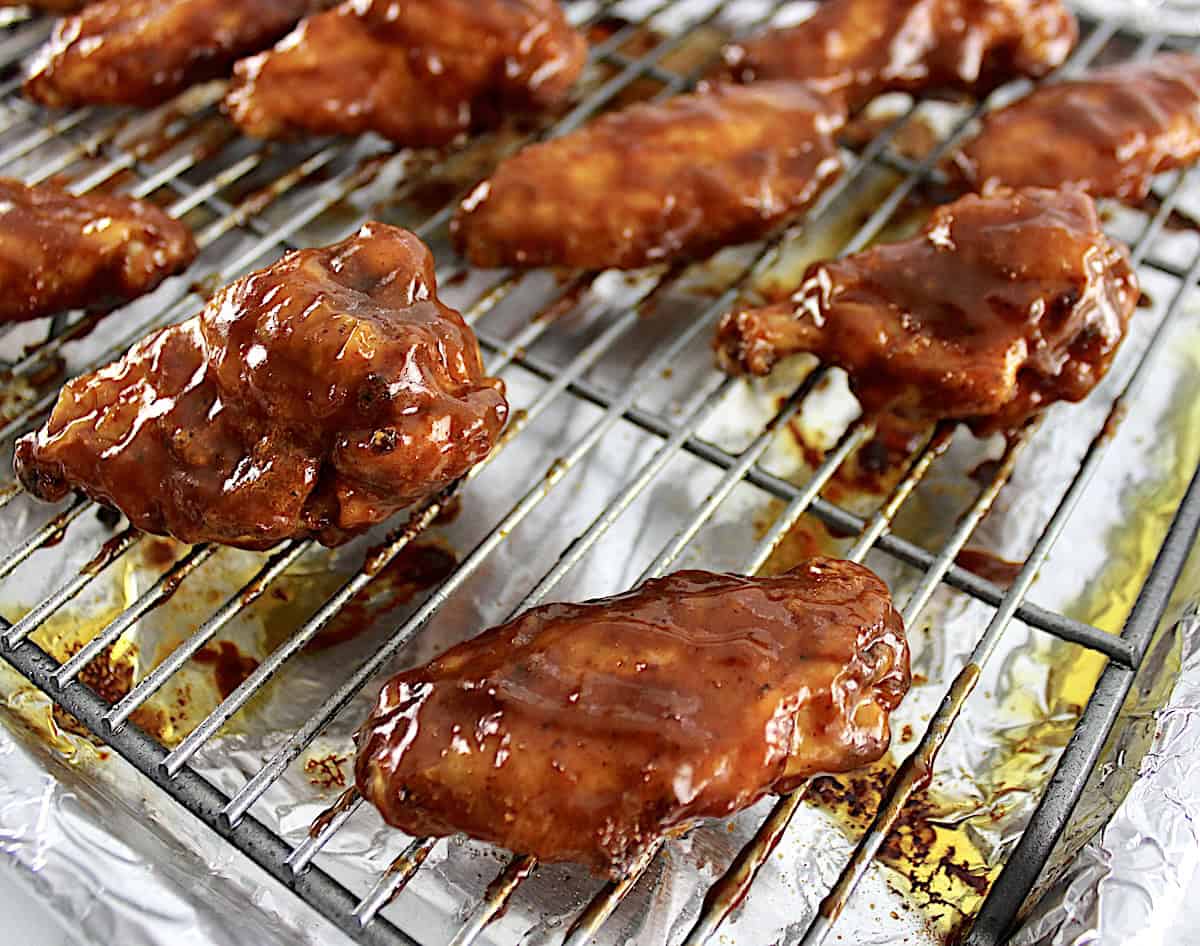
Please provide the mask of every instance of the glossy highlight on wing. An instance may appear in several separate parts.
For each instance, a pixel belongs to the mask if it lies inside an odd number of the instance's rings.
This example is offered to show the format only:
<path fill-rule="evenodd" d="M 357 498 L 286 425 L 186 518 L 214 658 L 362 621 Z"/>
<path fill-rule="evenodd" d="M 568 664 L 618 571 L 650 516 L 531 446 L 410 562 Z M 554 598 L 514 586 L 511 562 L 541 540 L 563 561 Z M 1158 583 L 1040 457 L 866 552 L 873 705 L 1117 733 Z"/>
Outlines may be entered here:
<path fill-rule="evenodd" d="M 74 490 L 122 511 L 137 528 L 192 543 L 209 541 L 262 550 L 288 538 L 312 537 L 330 546 L 341 543 L 455 481 L 490 453 L 507 417 L 502 381 L 485 376 L 475 337 L 460 315 L 437 300 L 432 254 L 414 235 L 398 228 L 370 222 L 355 235 L 329 247 L 297 251 L 221 290 L 198 315 L 149 335 L 117 361 L 66 384 L 45 426 L 17 442 L 15 470 L 30 494 L 53 502 Z"/>
<path fill-rule="evenodd" d="M 1120 345 L 1140 294 L 1126 249 L 1103 234 L 1093 201 L 1080 191 L 1029 189 L 968 196 L 937 209 L 917 238 L 875 247 L 840 260 L 812 264 L 791 299 L 762 307 L 735 310 L 723 318 L 714 341 L 720 363 L 730 373 L 764 375 L 783 357 L 805 351 L 847 370 L 853 390 L 869 413 L 887 412 L 919 420 L 961 418 L 980 434 L 1017 427 L 1056 400 L 1079 401 L 1103 378 Z"/>
<path fill-rule="evenodd" d="M 1143 61 L 1128 62 L 1094 71 L 1083 78 L 1050 84 L 984 118 L 982 130 L 956 156 L 956 167 L 968 185 L 981 191 L 993 185 L 1054 187 L 1073 186 L 1095 196 L 1138 202 L 1147 195 L 1155 174 L 1188 166 L 1200 158 L 1200 58 L 1185 53 L 1164 53 Z"/>
<path fill-rule="evenodd" d="M 568 266 L 589 269 L 636 268 L 655 263 L 702 258 L 723 247 L 760 238 L 782 222 L 799 216 L 839 175 L 843 166 L 832 136 L 844 121 L 840 107 L 799 83 L 781 82 L 750 86 L 720 85 L 706 92 L 638 105 L 603 115 L 573 133 L 526 148 L 503 163 L 462 202 L 451 228 L 460 250 L 477 266 Z"/>
<path fill-rule="evenodd" d="M 17 180 L 0 177 L 0 323 L 27 320 L 74 309 L 93 309 L 115 306 L 153 290 L 166 278 L 186 269 L 195 257 L 198 249 L 188 228 L 149 202 L 96 193 L 76 196 L 52 183 L 29 186 Z"/>
<path fill-rule="evenodd" d="M 327 0 L 98 0 L 57 24 L 51 37 L 33 58 L 24 87 L 25 95 L 42 104 L 60 108 L 94 104 L 123 104 L 147 107 L 161 104 L 194 84 L 228 75 L 236 60 L 269 46 L 304 16 L 327 5 Z"/>
<path fill-rule="evenodd" d="M 804 81 L 823 92 L 840 98 L 852 112 L 883 92 L 896 91 L 915 93 L 949 90 L 983 96 L 1008 80 L 1020 77 L 1039 78 L 1064 62 L 1079 35 L 1075 18 L 1059 0 L 824 0 L 810 18 L 792 27 L 772 30 L 725 49 L 722 73 L 744 82 L 784 78 Z"/>
<path fill-rule="evenodd" d="M 245 133 L 262 138 L 373 132 L 408 146 L 441 146 L 464 133 L 494 128 L 507 114 L 541 110 L 563 101 L 586 61 L 586 40 L 571 27 L 556 0 L 411 0 L 399 6 L 390 0 L 347 0 L 334 9 L 307 19 L 273 49 L 240 63 L 224 107 Z"/>
<path fill-rule="evenodd" d="M 776 578 L 751 578 L 697 571 L 681 571 L 610 599 L 538 607 L 388 681 L 358 736 L 357 786 L 392 825 L 415 835 L 468 834 L 547 861 L 570 861 L 618 875 L 655 839 L 701 819 L 728 816 L 771 792 L 787 791 L 815 773 L 843 772 L 878 760 L 890 744 L 889 715 L 909 689 L 908 651 L 903 626 L 882 581 L 862 565 L 816 558 Z"/>

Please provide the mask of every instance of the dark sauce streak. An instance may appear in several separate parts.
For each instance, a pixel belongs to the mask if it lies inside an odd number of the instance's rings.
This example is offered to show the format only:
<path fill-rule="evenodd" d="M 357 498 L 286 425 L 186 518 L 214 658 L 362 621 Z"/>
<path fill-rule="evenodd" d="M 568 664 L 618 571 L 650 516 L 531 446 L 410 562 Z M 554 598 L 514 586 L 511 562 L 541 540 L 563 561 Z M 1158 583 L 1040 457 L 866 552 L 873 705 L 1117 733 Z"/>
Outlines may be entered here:
<path fill-rule="evenodd" d="M 501 906 L 492 914 L 492 923 L 501 918 L 508 912 L 512 898 L 505 895 L 507 890 L 524 881 L 534 869 L 536 862 L 530 858 L 523 858 L 511 875 L 507 869 L 494 879 L 487 887 L 483 898 L 485 902 L 491 903 L 501 899 Z"/>
<path fill-rule="evenodd" d="M 66 531 L 66 527 L 59 527 L 42 542 L 40 549 L 47 549 L 59 545 L 63 540 Z"/>
<path fill-rule="evenodd" d="M 680 282 L 684 274 L 692 266 L 692 261 L 686 260 L 675 260 L 668 263 L 658 280 L 658 287 L 671 287 Z M 665 294 L 657 290 L 652 292 L 637 304 L 637 311 L 640 317 L 647 318 L 656 315 Z"/>
<path fill-rule="evenodd" d="M 989 459 L 980 463 L 971 470 L 968 475 L 970 479 L 979 485 L 985 487 L 989 486 L 993 482 L 1000 471 L 1002 462 L 998 459 Z"/>
<path fill-rule="evenodd" d="M 98 574 L 125 551 L 128 546 L 129 540 L 127 534 L 123 533 L 106 541 L 95 555 L 80 570 L 82 574 L 94 575 Z M 58 532 L 56 543 L 61 540 L 65 529 Z"/>
<path fill-rule="evenodd" d="M 167 540 L 156 538 L 146 543 L 142 551 L 142 555 L 146 563 L 153 567 L 165 567 L 170 565 L 174 562 L 176 557 L 173 545 Z"/>
<path fill-rule="evenodd" d="M 181 574 L 177 574 L 165 580 L 162 586 L 162 597 L 160 604 L 173 597 L 181 585 L 185 575 Z"/>
<path fill-rule="evenodd" d="M 1110 412 L 1100 433 L 1097 440 L 1112 440 L 1118 432 L 1121 425 L 1125 419 L 1128 413 L 1128 405 L 1123 401 L 1116 404 Z"/>
<path fill-rule="evenodd" d="M 355 638 L 369 628 L 380 618 L 408 603 L 420 592 L 435 586 L 449 576 L 458 563 L 455 554 L 441 546 L 426 542 L 408 544 L 378 572 L 368 587 L 351 599 L 330 623 L 318 633 L 305 649 L 310 652 L 323 650 Z"/>
<path fill-rule="evenodd" d="M 823 490 L 823 496 L 833 502 L 841 502 L 849 497 L 862 495 L 877 496 L 887 493 L 928 435 L 928 425 L 908 421 L 891 414 L 881 414 L 874 418 L 875 433 L 840 466 Z M 808 442 L 804 429 L 797 421 L 790 421 L 789 428 L 807 464 L 815 469 L 824 460 L 825 454 L 823 450 Z"/>
<path fill-rule="evenodd" d="M 536 322 L 554 322 L 572 312 L 577 306 L 590 287 L 590 281 L 582 279 L 577 281 L 554 301 L 537 312 L 531 321 Z"/>
<path fill-rule="evenodd" d="M 99 505 L 96 511 L 96 518 L 102 524 L 111 529 L 115 528 L 121 521 L 122 517 L 121 513 L 112 507 L 105 505 Z"/>
<path fill-rule="evenodd" d="M 461 495 L 455 494 L 443 502 L 437 515 L 433 523 L 435 525 L 445 525 L 453 523 L 460 515 L 463 507 Z"/>
<path fill-rule="evenodd" d="M 630 27 L 635 27 L 631 34 L 619 47 L 626 57 L 638 58 L 656 48 L 663 40 L 665 36 L 643 25 L 637 25 L 621 16 L 608 14 L 599 18 L 584 31 L 590 46 L 595 46 L 608 40 L 621 31 Z"/>
<path fill-rule="evenodd" d="M 227 698 L 259 667 L 259 661 L 240 652 L 234 643 L 226 641 L 219 641 L 198 651 L 193 658 L 196 662 L 213 667 L 214 682 L 222 700 Z"/>
<path fill-rule="evenodd" d="M 1011 586 L 1023 567 L 1023 563 L 1010 561 L 978 548 L 969 547 L 961 550 L 956 557 L 956 564 L 970 572 L 1003 588 Z"/>
<path fill-rule="evenodd" d="M 1174 206 L 1164 219 L 1161 226 L 1164 231 L 1173 232 L 1195 232 L 1200 231 L 1200 220 L 1190 214 L 1187 211 Z M 1163 203 L 1162 199 L 1152 192 L 1141 201 L 1141 208 L 1152 217 L 1161 210 Z"/>
<path fill-rule="evenodd" d="M 316 838 L 325 832 L 336 818 L 343 812 L 349 809 L 354 803 L 358 796 L 357 787 L 351 786 L 340 795 L 333 804 L 318 816 L 311 824 L 309 830 L 309 837 Z"/>
<path fill-rule="evenodd" d="M 407 851 L 400 855 L 392 862 L 384 873 L 384 878 L 392 878 L 393 890 L 385 902 L 380 908 L 381 910 L 394 902 L 423 864 L 431 851 L 433 846 L 427 844 L 419 844 L 410 855 Z"/>

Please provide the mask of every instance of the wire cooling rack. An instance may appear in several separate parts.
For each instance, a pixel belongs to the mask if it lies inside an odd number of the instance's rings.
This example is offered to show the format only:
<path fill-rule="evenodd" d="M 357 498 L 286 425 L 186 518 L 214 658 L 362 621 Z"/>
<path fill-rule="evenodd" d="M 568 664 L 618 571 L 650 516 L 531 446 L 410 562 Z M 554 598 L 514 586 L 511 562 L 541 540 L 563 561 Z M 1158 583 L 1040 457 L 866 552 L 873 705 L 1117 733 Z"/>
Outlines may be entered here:
<path fill-rule="evenodd" d="M 806 513 L 854 541 L 848 557 L 885 553 L 921 573 L 915 589 L 899 606 L 912 626 L 940 587 L 948 586 L 990 607 L 991 619 L 916 746 L 888 785 L 882 805 L 802 939 L 811 946 L 824 940 L 912 794 L 919 786 L 1006 629 L 1015 620 L 1106 656 L 1105 668 L 1029 824 L 983 904 L 966 941 L 978 945 L 1000 942 L 1065 827 L 1164 611 L 1200 525 L 1200 479 L 1192 480 L 1120 636 L 1028 602 L 1029 588 L 1110 447 L 1114 431 L 1146 385 L 1156 356 L 1200 273 L 1200 254 L 1185 266 L 1156 257 L 1154 247 L 1187 178 L 1173 175 L 1132 249 L 1135 265 L 1170 277 L 1175 291 L 1148 347 L 1128 373 L 1103 427 L 1009 587 L 1001 587 L 955 564 L 957 557 L 998 498 L 1036 427 L 1013 437 L 944 543 L 931 550 L 891 532 L 893 520 L 956 436 L 953 425 L 939 425 L 908 459 L 904 473 L 871 513 L 862 515 L 822 495 L 841 466 L 873 436 L 869 422 L 853 421 L 803 483 L 780 478 L 759 462 L 826 377 L 822 369 L 812 372 L 744 448 L 733 452 L 700 435 L 740 383 L 709 370 L 700 396 L 681 418 L 649 398 L 653 384 L 709 336 L 718 316 L 778 261 L 779 248 L 796 229 L 777 232 L 745 263 L 728 269 L 675 334 L 660 338 L 627 384 L 617 391 L 592 377 L 595 366 L 647 329 L 641 313 L 687 275 L 678 269 L 652 274 L 634 304 L 617 313 L 582 347 L 559 360 L 534 349 L 556 331 L 554 317 L 527 319 L 513 335 L 494 332 L 485 317 L 538 276 L 472 272 L 440 250 L 441 282 L 471 287 L 463 312 L 479 336 L 490 374 L 519 371 L 538 385 L 536 396 L 517 410 L 498 453 L 511 450 L 553 405 L 567 400 L 591 407 L 590 422 L 418 606 L 232 794 L 216 790 L 191 765 L 197 753 L 361 591 L 460 498 L 468 504 L 477 469 L 451 491 L 419 505 L 359 569 L 176 745 L 165 746 L 130 721 L 195 655 L 313 548 L 294 540 L 261 557 L 259 570 L 127 693 L 111 703 L 79 680 L 82 671 L 135 624 L 176 594 L 217 550 L 193 546 L 79 651 L 60 663 L 29 638 L 144 539 L 132 527 L 116 531 L 83 567 L 14 623 L 0 619 L 0 656 L 197 817 L 360 943 L 415 943 L 380 912 L 415 876 L 438 841 L 418 838 L 368 890 L 350 890 L 313 861 L 364 803 L 353 795 L 304 842 L 293 846 L 255 817 L 252 808 L 360 690 L 412 642 L 421 629 L 582 461 L 611 447 L 614 429 L 630 424 L 658 443 L 646 461 L 625 472 L 617 494 L 527 591 L 519 608 L 545 600 L 678 457 L 687 455 L 713 470 L 713 487 L 643 571 L 644 579 L 668 572 L 737 489 L 749 486 L 783 507 L 742 566 L 756 571 Z M 0 169 L 33 182 L 58 177 L 79 193 L 102 187 L 152 199 L 193 223 L 204 254 L 190 285 L 106 319 L 78 314 L 57 319 L 5 369 L 7 388 L 0 440 L 8 451 L 16 437 L 40 423 L 58 390 L 38 382 L 62 354 L 94 332 L 106 343 L 88 359 L 97 364 L 116 356 L 150 327 L 189 315 L 213 288 L 301 243 L 313 225 L 344 235 L 362 221 L 353 196 L 389 180 L 390 199 L 418 234 L 438 245 L 461 192 L 430 210 L 426 184 L 462 155 L 434 157 L 393 150 L 372 139 L 277 146 L 245 141 L 217 113 L 220 86 L 203 86 L 148 114 L 93 108 L 48 114 L 19 98 L 19 63 L 49 33 L 49 20 L 12 14 L 0 43 Z M 588 75 L 570 108 L 552 122 L 489 146 L 479 172 L 526 137 L 559 135 L 629 98 L 665 97 L 690 88 L 714 60 L 720 41 L 769 21 L 783 4 L 768 4 L 753 22 L 727 23 L 721 5 L 667 0 L 641 5 L 642 18 L 612 17 L 616 3 L 570 4 L 570 15 L 593 39 Z M 837 251 L 852 252 L 874 240 L 923 186 L 938 182 L 938 165 L 987 106 L 975 106 L 919 161 L 893 147 L 920 109 L 914 102 L 871 140 L 847 152 L 848 172 L 798 226 L 811 233 L 826 225 L 832 208 L 878 167 L 893 173 L 892 184 Z M 704 943 L 743 898 L 804 798 L 803 788 L 778 800 L 754 837 L 713 884 L 684 942 Z M 38 551 L 64 537 L 93 505 L 79 497 L 60 505 L 23 533 L 9 536 L 0 564 L 0 581 L 11 581 Z M 1112 22 L 1090 22 L 1074 55 L 1051 81 L 1117 55 L 1149 56 L 1171 36 L 1125 37 Z M 501 912 L 536 866 L 535 858 L 516 854 L 470 909 L 453 943 L 471 943 Z M 660 852 L 658 844 L 625 877 L 604 887 L 573 921 L 563 940 L 579 945 L 600 929 Z M 601 277 L 589 272 L 556 284 L 538 311 L 560 315 Z M 26 501 L 16 486 L 0 492 L 0 516 Z M 667 33 L 646 28 L 650 16 L 673 24 Z"/>

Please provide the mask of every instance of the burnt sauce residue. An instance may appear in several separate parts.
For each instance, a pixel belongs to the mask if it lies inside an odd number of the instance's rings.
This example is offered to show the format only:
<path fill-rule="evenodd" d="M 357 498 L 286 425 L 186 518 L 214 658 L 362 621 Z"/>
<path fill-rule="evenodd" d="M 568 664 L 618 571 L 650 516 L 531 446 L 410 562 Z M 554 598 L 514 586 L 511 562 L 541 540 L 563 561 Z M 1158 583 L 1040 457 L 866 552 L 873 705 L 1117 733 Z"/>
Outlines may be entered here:
<path fill-rule="evenodd" d="M 222 700 L 226 698 L 259 667 L 259 661 L 252 657 L 242 654 L 235 643 L 227 641 L 218 641 L 203 648 L 195 654 L 193 659 L 203 665 L 212 666 L 214 683 Z"/>
<path fill-rule="evenodd" d="M 923 788 L 914 793 L 882 847 L 878 859 L 891 870 L 888 882 L 904 896 L 904 911 L 919 910 L 939 937 L 952 942 L 976 912 L 1000 868 L 989 863 L 966 829 L 958 826 L 962 818 L 961 805 L 940 798 L 934 789 Z M 852 842 L 865 832 L 880 805 L 887 786 L 896 770 L 890 757 L 873 766 L 847 775 L 817 778 L 811 785 L 808 798 L 837 817 Z"/>
<path fill-rule="evenodd" d="M 323 755 L 310 757 L 305 760 L 305 773 L 311 785 L 325 792 L 345 789 L 347 782 L 346 774 L 342 767 L 349 759 L 348 755 L 333 752 L 329 752 Z"/>
<path fill-rule="evenodd" d="M 113 647 L 108 647 L 85 666 L 77 678 L 79 682 L 95 691 L 102 698 L 112 703 L 118 702 L 132 689 L 133 664 L 129 661 L 114 660 Z M 98 745 L 100 741 L 78 720 L 56 703 L 52 711 L 54 723 L 63 731 L 86 738 Z M 147 728 L 147 723 L 152 723 L 144 708 L 134 714 L 133 722 L 143 728 L 154 729 L 153 725 Z M 72 645 L 70 656 L 82 649 L 82 644 Z"/>
<path fill-rule="evenodd" d="M 110 704 L 116 704 L 133 689 L 138 661 L 138 653 L 136 648 L 126 643 L 120 642 L 104 649 L 80 671 L 77 680 Z M 189 691 L 184 687 L 173 700 L 165 703 L 149 703 L 137 708 L 129 717 L 131 723 L 165 744 L 172 744 L 178 741 L 178 729 L 190 718 Z M 53 744 L 66 749 L 54 739 L 58 734 L 53 729 L 86 739 L 97 747 L 103 742 L 88 730 L 85 725 L 56 703 L 51 711 L 52 730 L 50 734 Z M 82 641 L 74 641 L 55 654 L 64 662 L 82 649 L 84 645 Z"/>
<path fill-rule="evenodd" d="M 875 433 L 840 465 L 822 491 L 824 497 L 833 502 L 841 502 L 857 496 L 882 496 L 891 489 L 929 432 L 929 425 L 910 421 L 892 414 L 882 414 L 872 419 Z M 801 423 L 793 419 L 788 425 L 788 429 L 806 464 L 814 470 L 825 460 L 825 449 L 813 443 L 812 437 Z"/>

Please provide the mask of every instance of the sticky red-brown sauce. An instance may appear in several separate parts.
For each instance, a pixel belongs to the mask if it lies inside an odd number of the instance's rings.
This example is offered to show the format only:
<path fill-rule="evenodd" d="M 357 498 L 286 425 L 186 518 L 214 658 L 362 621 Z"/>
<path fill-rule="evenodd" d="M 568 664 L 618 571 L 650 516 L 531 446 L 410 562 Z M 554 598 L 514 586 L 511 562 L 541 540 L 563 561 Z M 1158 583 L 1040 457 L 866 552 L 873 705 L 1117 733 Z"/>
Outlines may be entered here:
<path fill-rule="evenodd" d="M 846 770 L 880 758 L 888 742 L 886 717 L 908 687 L 907 651 L 900 622 L 882 582 L 861 565 L 816 558 L 780 576 L 760 579 L 685 570 L 608 599 L 538 607 L 389 681 L 358 737 L 357 785 L 389 822 L 411 833 L 439 835 L 459 831 L 549 860 L 569 860 L 610 872 L 624 868 L 652 838 L 697 818 L 739 810 L 769 791 L 785 791 L 813 773 Z M 795 741 L 792 726 L 809 735 Z M 792 723 L 778 727 L 781 712 Z"/>
<path fill-rule="evenodd" d="M 961 550 L 956 557 L 956 564 L 970 572 L 1003 588 L 1010 586 L 1021 571 L 1024 564 L 1007 560 L 983 549 L 969 547 Z"/>

